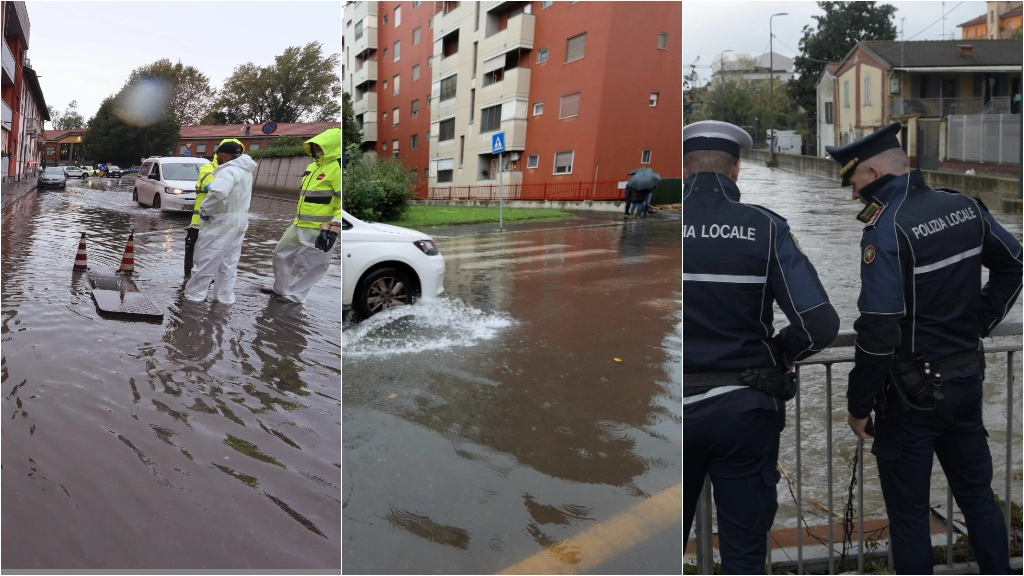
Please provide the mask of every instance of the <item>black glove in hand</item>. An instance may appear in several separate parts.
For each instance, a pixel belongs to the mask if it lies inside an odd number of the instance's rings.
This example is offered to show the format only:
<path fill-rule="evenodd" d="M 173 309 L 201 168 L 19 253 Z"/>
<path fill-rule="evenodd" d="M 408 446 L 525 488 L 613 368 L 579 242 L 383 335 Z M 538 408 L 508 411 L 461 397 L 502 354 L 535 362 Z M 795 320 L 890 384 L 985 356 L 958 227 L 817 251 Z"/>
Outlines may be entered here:
<path fill-rule="evenodd" d="M 325 253 L 330 251 L 333 247 L 337 239 L 338 234 L 327 230 L 321 230 L 319 235 L 315 242 L 315 248 Z"/>
<path fill-rule="evenodd" d="M 742 373 L 740 380 L 743 384 L 754 389 L 760 390 L 772 396 L 788 401 L 795 397 L 797 389 L 796 377 L 794 373 L 787 374 L 775 369 L 747 369 Z"/>

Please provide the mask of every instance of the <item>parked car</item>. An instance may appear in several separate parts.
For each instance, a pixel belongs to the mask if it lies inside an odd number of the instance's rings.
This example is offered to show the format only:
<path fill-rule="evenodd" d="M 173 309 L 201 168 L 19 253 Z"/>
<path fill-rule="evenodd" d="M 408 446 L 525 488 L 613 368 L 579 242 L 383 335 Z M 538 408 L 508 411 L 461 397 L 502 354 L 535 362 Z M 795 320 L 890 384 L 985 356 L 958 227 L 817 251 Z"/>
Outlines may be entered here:
<path fill-rule="evenodd" d="M 109 177 L 119 177 L 123 176 L 123 172 L 118 166 L 114 165 L 107 165 L 104 171 L 104 176 Z"/>
<path fill-rule="evenodd" d="M 75 166 L 65 166 L 64 169 L 65 176 L 68 178 L 76 178 L 83 179 L 87 178 L 88 174 L 86 171 L 79 167 Z"/>
<path fill-rule="evenodd" d="M 125 174 L 132 173 L 138 173 L 141 168 L 141 166 L 140 165 L 136 165 L 124 171 Z"/>
<path fill-rule="evenodd" d="M 343 211 L 341 236 L 343 271 L 343 310 L 354 308 L 363 320 L 391 307 L 411 304 L 418 298 L 433 298 L 442 294 L 445 268 L 445 261 L 430 236 L 414 230 L 391 225 L 361 221 Z"/>
<path fill-rule="evenodd" d="M 59 166 L 51 166 L 45 168 L 37 180 L 37 187 L 58 187 L 63 190 L 66 189 L 66 178 L 64 168 Z"/>
<path fill-rule="evenodd" d="M 83 169 L 83 170 L 87 172 L 88 176 L 99 176 L 99 170 L 92 166 L 84 165 L 79 167 Z"/>
<path fill-rule="evenodd" d="M 155 157 L 146 160 L 142 165 L 134 185 L 133 199 L 141 205 L 147 205 L 164 211 L 192 213 L 195 199 L 195 183 L 198 178 L 199 167 L 210 162 L 201 158 L 177 157 Z"/>

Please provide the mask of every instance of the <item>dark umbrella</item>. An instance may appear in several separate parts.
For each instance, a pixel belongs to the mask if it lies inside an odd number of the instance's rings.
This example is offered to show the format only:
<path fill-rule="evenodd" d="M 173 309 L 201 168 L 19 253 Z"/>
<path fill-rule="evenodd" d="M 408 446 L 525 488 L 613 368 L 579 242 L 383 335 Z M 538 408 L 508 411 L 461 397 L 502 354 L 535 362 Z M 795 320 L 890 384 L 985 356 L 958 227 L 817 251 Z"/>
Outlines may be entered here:
<path fill-rule="evenodd" d="M 627 187 L 637 190 L 650 190 L 656 187 L 661 180 L 660 174 L 650 169 L 641 169 L 631 176 L 627 183 Z"/>
<path fill-rule="evenodd" d="M 650 168 L 646 167 L 640 167 L 642 168 L 637 168 L 630 171 L 630 172 L 627 174 L 631 176 L 641 171 L 654 171 Z"/>

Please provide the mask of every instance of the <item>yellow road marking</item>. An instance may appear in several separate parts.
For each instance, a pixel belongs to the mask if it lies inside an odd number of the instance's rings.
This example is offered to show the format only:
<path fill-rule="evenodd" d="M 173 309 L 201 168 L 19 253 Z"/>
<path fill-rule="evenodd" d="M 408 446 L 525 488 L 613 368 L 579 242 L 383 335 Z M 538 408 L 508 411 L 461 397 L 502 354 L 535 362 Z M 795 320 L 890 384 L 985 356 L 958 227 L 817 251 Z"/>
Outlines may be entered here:
<path fill-rule="evenodd" d="M 677 484 L 612 517 L 571 538 L 558 543 L 498 573 L 501 574 L 554 574 L 583 573 L 638 544 L 659 530 L 681 523 L 681 484 Z"/>

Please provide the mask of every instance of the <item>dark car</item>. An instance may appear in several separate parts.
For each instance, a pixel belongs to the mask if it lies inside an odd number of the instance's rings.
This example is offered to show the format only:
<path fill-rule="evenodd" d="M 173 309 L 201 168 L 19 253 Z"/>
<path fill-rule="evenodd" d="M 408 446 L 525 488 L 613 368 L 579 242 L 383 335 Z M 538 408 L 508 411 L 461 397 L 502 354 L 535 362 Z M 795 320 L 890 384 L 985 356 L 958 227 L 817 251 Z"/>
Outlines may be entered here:
<path fill-rule="evenodd" d="M 37 181 L 37 186 L 41 188 L 46 187 L 53 187 L 62 189 L 66 189 L 66 177 L 64 168 L 60 166 L 51 166 L 44 169 Z"/>
<path fill-rule="evenodd" d="M 123 174 L 123 172 L 118 166 L 112 165 L 107 165 L 106 170 L 106 177 L 116 177 L 120 178 Z"/>

